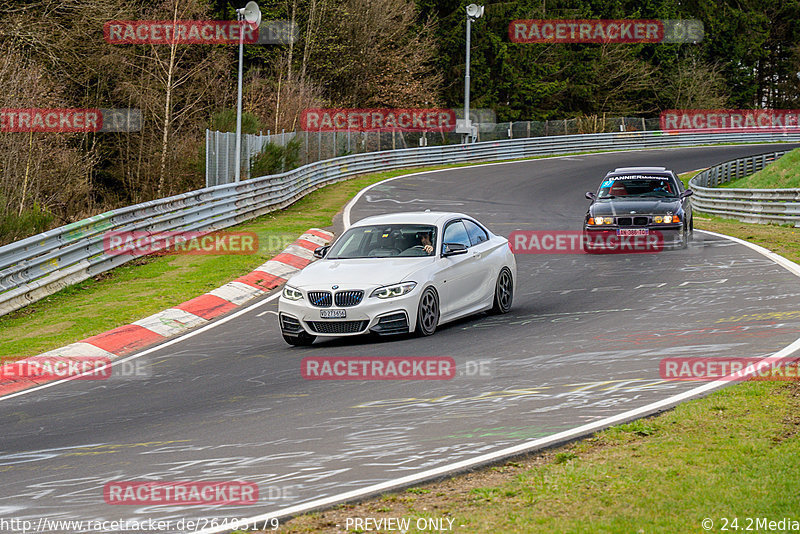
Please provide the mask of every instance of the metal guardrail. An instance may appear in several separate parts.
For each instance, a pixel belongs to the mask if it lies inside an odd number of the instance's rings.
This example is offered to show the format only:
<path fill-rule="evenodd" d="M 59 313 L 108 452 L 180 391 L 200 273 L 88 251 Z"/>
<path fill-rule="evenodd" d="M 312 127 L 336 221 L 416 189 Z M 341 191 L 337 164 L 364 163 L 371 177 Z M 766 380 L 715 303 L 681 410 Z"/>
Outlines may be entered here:
<path fill-rule="evenodd" d="M 792 223 L 796 226 L 800 226 L 800 189 L 764 189 L 718 188 L 718 186 L 735 179 L 752 175 L 781 157 L 789 151 L 777 151 L 728 161 L 710 168 L 698 174 L 690 180 L 689 186 L 695 192 L 692 198 L 692 207 L 698 211 L 732 218 L 749 223 Z"/>
<path fill-rule="evenodd" d="M 211 231 L 226 228 L 288 205 L 317 188 L 360 174 L 403 168 L 480 161 L 507 160 L 546 155 L 605 150 L 624 150 L 726 143 L 800 142 L 800 133 L 760 133 L 668 134 L 661 132 L 631 132 L 533 138 L 495 141 L 464 145 L 437 146 L 350 155 L 312 163 L 282 174 L 260 177 L 234 184 L 220 185 L 114 210 L 0 247 L 0 315 L 16 310 L 68 286 L 114 268 L 130 260 L 133 256 L 106 254 L 103 248 L 104 232 L 144 231 L 154 235 L 167 231 Z"/>

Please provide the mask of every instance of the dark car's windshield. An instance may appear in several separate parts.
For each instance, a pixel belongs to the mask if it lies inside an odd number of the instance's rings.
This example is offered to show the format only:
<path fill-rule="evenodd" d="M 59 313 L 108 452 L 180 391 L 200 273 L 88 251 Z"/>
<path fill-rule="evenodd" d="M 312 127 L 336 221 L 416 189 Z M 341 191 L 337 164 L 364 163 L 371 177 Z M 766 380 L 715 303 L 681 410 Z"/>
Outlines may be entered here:
<path fill-rule="evenodd" d="M 664 176 L 626 176 L 608 177 L 602 183 L 598 193 L 598 198 L 614 198 L 618 197 L 633 198 L 673 198 L 677 197 L 679 192 L 676 183 L 671 178 Z"/>
<path fill-rule="evenodd" d="M 418 225 L 402 224 L 400 225 L 379 225 L 355 227 L 348 230 L 336 242 L 325 257 L 329 259 L 347 259 L 372 257 L 377 258 L 401 256 L 405 257 L 424 256 L 431 256 L 434 252 L 426 252 L 425 245 L 432 245 L 435 251 L 436 227 L 429 225 Z"/>

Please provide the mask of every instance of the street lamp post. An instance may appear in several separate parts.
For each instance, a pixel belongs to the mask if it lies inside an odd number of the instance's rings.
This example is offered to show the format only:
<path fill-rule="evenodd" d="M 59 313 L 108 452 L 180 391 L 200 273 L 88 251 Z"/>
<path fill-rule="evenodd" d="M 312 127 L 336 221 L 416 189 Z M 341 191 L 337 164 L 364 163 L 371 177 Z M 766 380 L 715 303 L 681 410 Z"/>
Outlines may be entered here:
<path fill-rule="evenodd" d="M 472 127 L 469 114 L 470 106 L 470 58 L 471 36 L 471 22 L 481 17 L 484 12 L 484 6 L 479 6 L 475 4 L 469 4 L 466 9 L 467 16 L 466 25 L 466 35 L 465 88 L 464 117 L 466 128 L 463 140 L 466 143 L 469 137 L 472 136 Z"/>
<path fill-rule="evenodd" d="M 251 0 L 247 4 L 244 8 L 236 10 L 237 16 L 237 20 L 240 24 L 239 58 L 238 65 L 238 83 L 237 106 L 235 160 L 235 170 L 234 181 L 238 183 L 241 179 L 241 125 L 242 103 L 242 84 L 243 62 L 244 22 L 258 27 L 261 20 L 261 13 L 257 3 Z"/>

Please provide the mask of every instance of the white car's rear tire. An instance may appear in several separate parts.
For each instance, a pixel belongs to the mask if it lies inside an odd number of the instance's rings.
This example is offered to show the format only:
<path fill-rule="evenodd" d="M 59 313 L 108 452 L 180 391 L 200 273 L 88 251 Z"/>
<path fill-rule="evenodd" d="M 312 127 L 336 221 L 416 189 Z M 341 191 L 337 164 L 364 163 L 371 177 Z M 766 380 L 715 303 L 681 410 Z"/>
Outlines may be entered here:
<path fill-rule="evenodd" d="M 496 283 L 494 297 L 493 312 L 499 314 L 504 314 L 509 312 L 513 302 L 514 284 L 512 275 L 510 271 L 507 267 L 503 267 L 498 276 Z"/>

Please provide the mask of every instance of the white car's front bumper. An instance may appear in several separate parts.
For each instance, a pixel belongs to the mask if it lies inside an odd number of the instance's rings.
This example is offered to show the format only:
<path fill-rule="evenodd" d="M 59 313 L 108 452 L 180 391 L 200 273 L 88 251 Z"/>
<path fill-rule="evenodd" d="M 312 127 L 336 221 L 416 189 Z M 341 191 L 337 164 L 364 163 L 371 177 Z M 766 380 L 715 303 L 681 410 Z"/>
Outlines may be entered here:
<path fill-rule="evenodd" d="M 278 306 L 280 327 L 284 335 L 297 335 L 301 330 L 315 336 L 342 336 L 355 335 L 371 332 L 379 334 L 395 334 L 413 332 L 416 324 L 418 303 L 421 290 L 419 286 L 406 295 L 385 299 L 369 296 L 370 289 L 356 306 L 340 307 L 334 305 L 324 308 L 314 306 L 310 304 L 307 292 L 303 290 L 304 298 L 299 300 L 288 300 L 282 294 Z M 345 310 L 346 317 L 333 319 L 321 317 L 321 310 Z"/>

